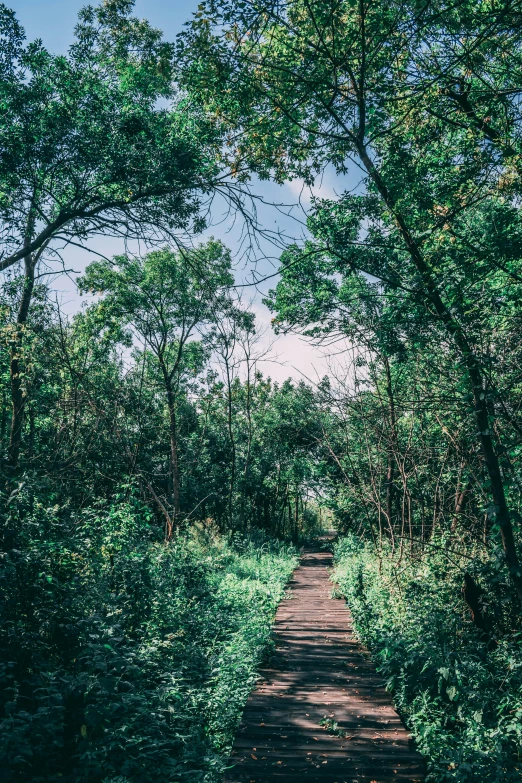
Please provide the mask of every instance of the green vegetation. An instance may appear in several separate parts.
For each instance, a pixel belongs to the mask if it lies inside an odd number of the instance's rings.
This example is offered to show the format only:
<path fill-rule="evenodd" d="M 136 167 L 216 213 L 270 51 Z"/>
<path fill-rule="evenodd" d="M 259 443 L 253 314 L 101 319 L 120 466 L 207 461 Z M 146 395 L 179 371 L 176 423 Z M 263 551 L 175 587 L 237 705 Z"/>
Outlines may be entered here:
<path fill-rule="evenodd" d="M 108 0 L 83 10 L 68 54 L 56 57 L 40 42 L 27 42 L 14 12 L 0 3 L 0 581 L 0 765 L 4 780 L 132 783 L 218 780 L 239 714 L 269 640 L 269 623 L 297 557 L 292 547 L 317 533 L 326 518 L 338 527 L 337 579 L 354 612 L 359 634 L 372 650 L 428 763 L 432 783 L 518 780 L 521 768 L 522 462 L 522 118 L 520 113 L 522 30 L 519 2 L 462 0 L 455 3 L 333 0 L 204 0 L 175 44 L 133 14 L 133 0 Z M 274 382 L 260 371 L 267 345 L 236 279 L 242 262 L 270 237 L 281 251 L 279 276 L 265 296 L 275 332 L 298 334 L 342 356 L 320 383 Z M 336 198 L 312 198 L 300 242 L 261 225 L 254 206 L 260 181 L 315 183 L 319 176 L 335 177 Z M 70 317 L 61 312 L 53 286 L 71 247 L 91 253 L 77 284 L 87 303 Z M 239 247 L 228 248 L 217 238 L 223 205 L 243 227 Z"/>
<path fill-rule="evenodd" d="M 390 559 L 388 547 L 379 558 L 370 543 L 362 543 L 352 535 L 337 544 L 335 579 L 350 605 L 359 637 L 369 648 L 419 749 L 428 759 L 428 781 L 520 781 L 522 765 L 520 749 L 522 743 L 522 634 L 519 630 L 506 633 L 493 644 L 484 639 L 472 622 L 462 594 L 462 570 L 468 564 L 460 558 L 460 566 L 448 572 L 445 550 L 448 542 L 441 538 L 436 541 L 442 551 L 425 558 L 400 564 Z M 484 598 L 498 606 L 492 591 Z"/>
<path fill-rule="evenodd" d="M 212 526 L 200 526 L 176 537 L 167 548 L 153 527 L 150 511 L 131 493 L 74 513 L 36 500 L 25 486 L 11 503 L 6 524 L 26 527 L 26 532 L 2 559 L 1 578 L 4 606 L 2 619 L 0 676 L 4 714 L 0 742 L 0 755 L 9 780 L 127 781 L 218 780 L 246 698 L 254 683 L 256 668 L 269 645 L 272 617 L 297 560 L 293 549 L 258 535 L 221 537 Z"/>

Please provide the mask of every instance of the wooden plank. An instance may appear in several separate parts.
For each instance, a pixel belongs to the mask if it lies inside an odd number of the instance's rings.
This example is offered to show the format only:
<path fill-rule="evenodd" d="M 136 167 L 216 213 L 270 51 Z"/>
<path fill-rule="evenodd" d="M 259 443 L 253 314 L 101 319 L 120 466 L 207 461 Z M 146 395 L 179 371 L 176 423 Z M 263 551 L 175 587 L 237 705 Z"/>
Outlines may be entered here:
<path fill-rule="evenodd" d="M 309 552 L 304 554 L 289 586 L 291 596 L 281 602 L 274 623 L 275 650 L 266 668 L 261 671 L 257 686 L 248 699 L 230 758 L 230 767 L 225 776 L 225 783 L 292 783 L 305 780 L 317 783 L 388 783 L 394 781 L 421 783 L 424 777 L 422 757 L 417 753 L 367 653 L 354 638 L 350 613 L 344 601 L 330 598 L 329 568 L 332 564 L 331 554 L 326 552 Z"/>

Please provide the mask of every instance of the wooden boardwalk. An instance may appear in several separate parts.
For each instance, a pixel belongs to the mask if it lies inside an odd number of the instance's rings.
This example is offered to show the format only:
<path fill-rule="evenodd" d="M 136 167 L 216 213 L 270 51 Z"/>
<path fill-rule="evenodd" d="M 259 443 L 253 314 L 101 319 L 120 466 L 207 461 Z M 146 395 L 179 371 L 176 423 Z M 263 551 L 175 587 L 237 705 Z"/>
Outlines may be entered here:
<path fill-rule="evenodd" d="M 328 598 L 332 586 L 328 578 L 333 556 L 322 552 L 304 554 L 290 584 L 291 596 L 280 604 L 275 621 L 275 651 L 257 686 L 248 699 L 225 778 L 226 783 L 257 783 L 303 781 L 318 783 L 385 783 L 397 781 L 412 783 L 423 780 L 422 758 L 412 747 L 410 738 L 392 704 L 391 700 L 367 655 L 353 636 L 351 616 L 344 600 Z"/>

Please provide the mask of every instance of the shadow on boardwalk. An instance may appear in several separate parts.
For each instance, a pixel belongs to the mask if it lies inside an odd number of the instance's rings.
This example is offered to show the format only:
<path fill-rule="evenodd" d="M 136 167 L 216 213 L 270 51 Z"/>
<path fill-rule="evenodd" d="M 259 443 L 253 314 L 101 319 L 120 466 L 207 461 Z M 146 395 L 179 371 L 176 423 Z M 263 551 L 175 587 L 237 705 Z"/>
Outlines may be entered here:
<path fill-rule="evenodd" d="M 261 783 L 305 780 L 320 783 L 386 783 L 393 781 L 423 781 L 423 765 L 372 663 L 353 635 L 351 615 L 343 599 L 328 598 L 332 586 L 328 579 L 328 570 L 332 563 L 332 554 L 325 552 L 309 552 L 303 556 L 290 584 L 291 597 L 281 602 L 275 620 L 275 651 L 257 686 L 248 699 L 232 752 L 226 783 Z"/>

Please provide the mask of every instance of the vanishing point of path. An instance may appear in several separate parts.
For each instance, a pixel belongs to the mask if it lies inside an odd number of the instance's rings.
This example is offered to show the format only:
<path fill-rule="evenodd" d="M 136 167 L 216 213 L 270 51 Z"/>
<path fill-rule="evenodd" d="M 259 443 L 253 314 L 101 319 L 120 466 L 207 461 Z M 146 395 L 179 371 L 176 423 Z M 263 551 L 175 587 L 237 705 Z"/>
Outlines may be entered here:
<path fill-rule="evenodd" d="M 226 783 L 283 783 L 295 781 L 311 781 L 315 783 L 386 783 L 396 781 L 412 783 L 423 780 L 422 758 L 413 748 L 408 734 L 393 706 L 391 700 L 367 655 L 353 636 L 351 615 L 343 599 L 329 599 L 331 587 L 328 569 L 332 564 L 332 554 L 321 552 L 304 554 L 290 584 L 291 596 L 280 604 L 275 621 L 275 651 L 257 686 L 248 699 L 225 778 Z"/>

